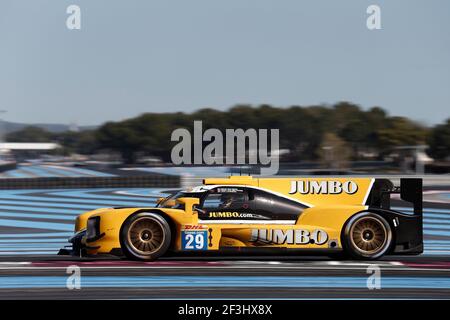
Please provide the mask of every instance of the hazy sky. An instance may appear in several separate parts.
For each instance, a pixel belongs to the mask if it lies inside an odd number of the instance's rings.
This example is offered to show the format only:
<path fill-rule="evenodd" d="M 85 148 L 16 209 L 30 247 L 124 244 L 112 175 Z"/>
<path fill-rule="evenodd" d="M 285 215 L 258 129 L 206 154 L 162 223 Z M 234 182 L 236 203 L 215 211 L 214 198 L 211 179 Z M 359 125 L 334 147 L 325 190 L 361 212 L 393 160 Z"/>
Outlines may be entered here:
<path fill-rule="evenodd" d="M 355 102 L 365 108 L 377 105 L 387 109 L 390 114 L 407 116 L 427 124 L 439 123 L 450 116 L 450 1 L 374 0 L 311 1 L 289 0 L 167 0 L 153 1 L 71 0 L 0 0 L 0 108 L 8 111 L 1 117 L 9 121 L 96 124 L 109 120 L 118 120 L 145 112 L 190 111 L 203 107 L 225 109 L 237 103 L 268 103 L 277 106 L 331 104 L 343 100 Z M 371 3 L 381 6 L 382 30 L 369 31 L 366 26 L 367 8 Z M 81 30 L 68 30 L 66 26 L 66 9 L 71 3 L 81 6 Z"/>

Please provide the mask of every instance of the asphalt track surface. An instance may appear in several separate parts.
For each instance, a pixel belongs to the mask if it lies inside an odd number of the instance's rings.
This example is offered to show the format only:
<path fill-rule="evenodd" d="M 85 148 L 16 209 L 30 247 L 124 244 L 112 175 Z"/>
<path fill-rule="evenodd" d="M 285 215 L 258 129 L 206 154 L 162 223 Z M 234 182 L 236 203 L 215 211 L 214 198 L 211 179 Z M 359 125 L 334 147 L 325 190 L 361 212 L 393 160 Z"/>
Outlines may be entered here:
<path fill-rule="evenodd" d="M 61 257 L 55 254 L 65 244 L 73 229 L 73 219 L 79 213 L 100 207 L 121 206 L 149 206 L 169 190 L 143 189 L 15 190 L 0 190 L 0 299 L 97 299 L 101 298 L 154 299 L 393 299 L 450 299 L 450 188 L 440 187 L 426 191 L 424 216 L 425 254 L 418 256 L 392 256 L 376 262 L 342 261 L 327 257 L 313 256 L 207 256 L 168 257 L 155 262 L 133 262 L 111 257 L 95 259 Z M 79 284 L 72 276 L 71 266 L 78 266 L 81 275 Z M 370 275 L 380 271 L 380 289 L 376 288 L 378 284 Z M 403 205 L 394 201 L 394 205 L 408 211 Z M 369 289 L 368 284 L 375 288 Z"/>

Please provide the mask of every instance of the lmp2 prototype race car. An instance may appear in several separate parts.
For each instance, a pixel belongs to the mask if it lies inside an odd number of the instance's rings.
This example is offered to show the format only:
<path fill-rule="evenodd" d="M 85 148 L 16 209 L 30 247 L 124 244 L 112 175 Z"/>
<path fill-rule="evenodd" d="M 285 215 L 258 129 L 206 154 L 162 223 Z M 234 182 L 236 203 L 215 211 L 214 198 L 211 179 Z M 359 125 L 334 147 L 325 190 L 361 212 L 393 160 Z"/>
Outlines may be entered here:
<path fill-rule="evenodd" d="M 353 259 L 376 259 L 389 254 L 401 254 L 416 255 L 423 252 L 422 179 L 400 179 L 400 187 L 395 187 L 390 180 L 369 178 L 256 178 L 249 176 L 232 176 L 228 178 L 217 178 L 205 179 L 203 185 L 160 199 L 155 207 L 138 207 L 104 208 L 82 214 L 75 219 L 75 235 L 68 240 L 72 243 L 72 249 L 61 249 L 59 253 L 81 256 L 93 256 L 103 254 L 123 255 L 132 259 L 151 261 L 165 255 L 186 252 L 196 252 L 200 255 L 206 252 L 262 253 L 297 253 L 301 254 L 316 253 L 327 255 L 338 253 Z M 408 202 L 414 207 L 412 215 L 390 209 L 390 199 L 392 193 L 398 193 L 401 200 Z"/>

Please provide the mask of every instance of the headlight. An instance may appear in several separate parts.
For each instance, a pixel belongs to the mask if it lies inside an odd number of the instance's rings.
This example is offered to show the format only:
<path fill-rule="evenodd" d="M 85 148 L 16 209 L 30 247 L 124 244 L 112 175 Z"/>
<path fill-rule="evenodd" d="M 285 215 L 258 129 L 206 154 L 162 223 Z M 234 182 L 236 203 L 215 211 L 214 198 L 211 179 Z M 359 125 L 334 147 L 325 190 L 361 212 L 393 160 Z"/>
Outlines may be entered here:
<path fill-rule="evenodd" d="M 74 231 L 75 233 L 79 231 L 80 229 L 80 218 L 78 215 L 75 220 L 75 227 Z"/>
<path fill-rule="evenodd" d="M 100 217 L 92 217 L 88 219 L 87 224 L 86 237 L 88 240 L 91 239 L 96 238 L 100 233 Z"/>

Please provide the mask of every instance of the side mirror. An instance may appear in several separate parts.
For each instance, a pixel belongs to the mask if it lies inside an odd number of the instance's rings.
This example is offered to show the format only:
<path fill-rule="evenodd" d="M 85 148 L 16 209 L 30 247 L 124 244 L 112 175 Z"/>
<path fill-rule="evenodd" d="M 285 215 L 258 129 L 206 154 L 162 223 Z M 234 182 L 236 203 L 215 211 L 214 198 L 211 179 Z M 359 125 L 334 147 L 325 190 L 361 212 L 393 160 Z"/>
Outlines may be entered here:
<path fill-rule="evenodd" d="M 176 200 L 172 199 L 168 199 L 168 200 L 160 202 L 159 204 L 158 202 L 158 206 L 160 204 L 164 204 L 164 207 L 173 207 L 177 204 Z"/>
<path fill-rule="evenodd" d="M 158 198 L 156 202 L 158 205 L 162 203 L 164 200 L 165 199 L 167 198 L 161 197 L 159 198 Z"/>
<path fill-rule="evenodd" d="M 186 197 L 181 197 L 183 198 L 178 198 L 176 201 L 184 206 L 184 210 L 188 213 L 192 214 L 193 212 L 194 206 L 199 204 L 200 203 L 200 199 L 196 198 Z"/>
<path fill-rule="evenodd" d="M 205 214 L 206 211 L 198 207 L 198 205 L 194 205 L 193 208 L 193 210 L 199 212 L 197 213 Z"/>

